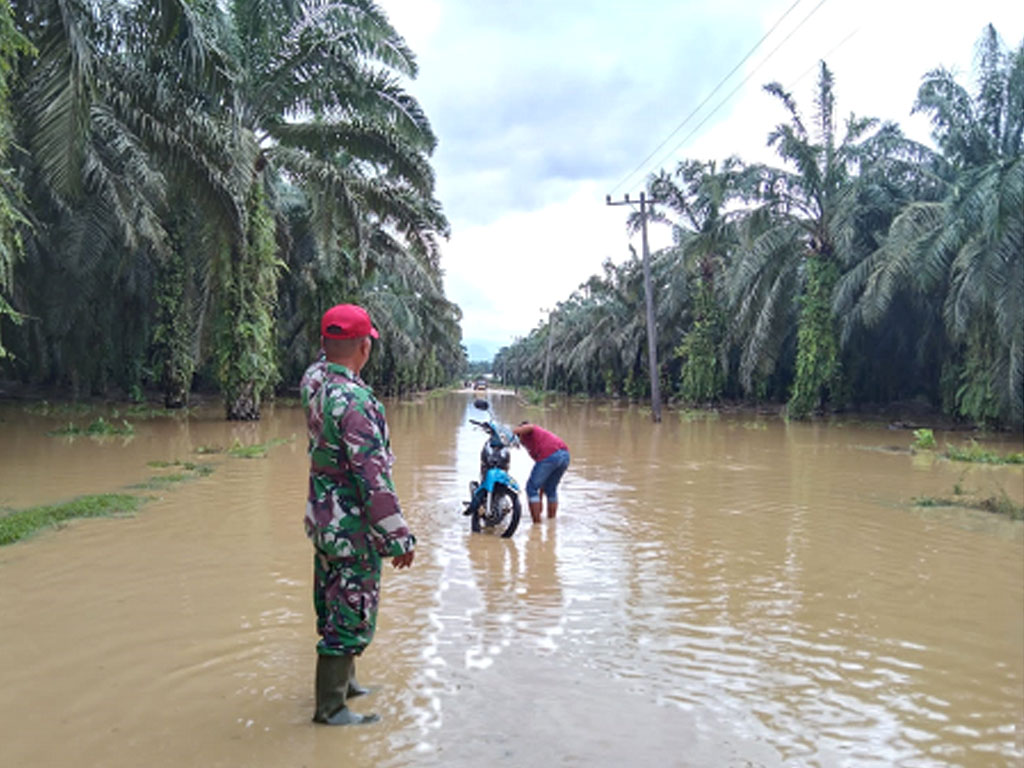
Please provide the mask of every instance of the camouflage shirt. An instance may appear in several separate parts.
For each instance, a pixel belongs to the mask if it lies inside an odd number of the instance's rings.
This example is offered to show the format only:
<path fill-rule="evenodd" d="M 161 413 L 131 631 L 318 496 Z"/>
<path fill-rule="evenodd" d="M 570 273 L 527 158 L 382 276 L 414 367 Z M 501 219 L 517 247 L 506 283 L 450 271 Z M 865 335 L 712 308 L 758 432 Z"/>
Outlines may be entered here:
<path fill-rule="evenodd" d="M 309 493 L 305 518 L 306 533 L 320 551 L 331 557 L 358 557 L 372 550 L 384 557 L 402 555 L 414 549 L 415 539 L 403 518 L 390 472 L 393 460 L 383 406 L 364 382 L 346 367 L 321 358 L 307 369 L 301 382 L 301 393 L 308 424 L 310 465 Z"/>

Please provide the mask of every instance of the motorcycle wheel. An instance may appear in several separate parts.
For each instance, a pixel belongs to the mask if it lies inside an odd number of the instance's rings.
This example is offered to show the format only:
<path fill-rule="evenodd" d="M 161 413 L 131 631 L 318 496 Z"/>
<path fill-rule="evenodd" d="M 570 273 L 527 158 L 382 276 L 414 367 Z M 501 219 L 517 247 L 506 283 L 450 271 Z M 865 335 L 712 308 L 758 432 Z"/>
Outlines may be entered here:
<path fill-rule="evenodd" d="M 474 497 L 470 504 L 471 511 L 467 512 L 470 516 L 471 531 L 478 534 L 481 530 L 481 521 L 480 508 L 481 504 Z"/>
<path fill-rule="evenodd" d="M 470 481 L 470 501 L 465 514 L 470 516 L 471 531 L 478 534 L 481 530 L 481 508 L 488 502 L 488 494 L 482 493 L 478 493 L 479 487 L 479 482 L 475 481 Z"/>
<path fill-rule="evenodd" d="M 521 517 L 521 505 L 518 494 L 503 486 L 497 486 L 494 491 L 489 494 L 487 498 L 488 511 L 492 519 L 502 521 L 494 526 L 496 527 L 505 526 L 501 534 L 502 538 L 509 538 L 515 533 Z M 507 508 L 503 505 L 509 504 Z M 478 514 L 475 518 L 479 519 Z"/>

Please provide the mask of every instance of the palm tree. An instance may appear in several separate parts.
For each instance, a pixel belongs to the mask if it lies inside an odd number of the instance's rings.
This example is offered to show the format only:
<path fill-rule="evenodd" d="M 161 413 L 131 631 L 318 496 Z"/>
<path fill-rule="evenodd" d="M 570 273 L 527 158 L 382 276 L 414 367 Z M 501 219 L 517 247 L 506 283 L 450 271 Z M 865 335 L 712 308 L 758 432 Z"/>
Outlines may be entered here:
<path fill-rule="evenodd" d="M 574 344 L 564 357 L 564 362 L 569 372 L 578 376 L 588 369 L 600 371 L 609 394 L 615 394 L 621 389 L 623 393 L 634 398 L 642 395 L 644 387 L 643 358 L 646 341 L 642 272 L 639 260 L 634 252 L 633 258 L 619 265 L 605 261 L 603 279 L 592 280 L 589 284 L 590 292 L 584 307 L 584 321 L 579 326 L 586 330 L 574 340 Z M 537 368 L 539 381 L 545 347 L 539 344 Z"/>
<path fill-rule="evenodd" d="M 366 234 L 376 231 L 372 220 L 365 230 L 364 210 L 395 228 L 413 250 L 437 266 L 436 234 L 446 233 L 448 226 L 432 196 L 434 180 L 428 158 L 437 141 L 419 104 L 401 88 L 397 76 L 415 77 L 415 57 L 375 4 L 366 0 L 331 0 L 327 2 L 264 2 L 237 0 L 231 6 L 234 34 L 229 45 L 240 65 L 241 117 L 244 126 L 253 133 L 267 163 L 294 181 L 305 193 L 315 234 L 324 253 L 336 252 L 340 239 L 362 244 Z M 358 262 L 366 255 L 357 248 L 353 255 Z"/>
<path fill-rule="evenodd" d="M 763 383 L 775 373 L 779 357 L 795 346 L 795 372 L 789 403 L 790 415 L 803 416 L 838 396 L 840 383 L 840 354 L 835 317 L 832 311 L 832 294 L 841 269 L 858 261 L 864 248 L 862 222 L 865 188 L 861 171 L 899 139 L 895 126 L 879 127 L 874 119 L 848 118 L 842 138 L 836 136 L 833 77 L 822 61 L 817 86 L 813 134 L 805 125 L 790 94 L 775 82 L 764 88 L 780 100 L 791 118 L 770 132 L 768 142 L 794 170 L 759 168 L 761 204 L 748 214 L 742 226 L 738 259 L 727 275 L 727 293 L 735 320 L 730 333 L 740 348 L 740 379 L 746 391 L 756 390 L 755 377 Z"/>
<path fill-rule="evenodd" d="M 21 78 L 14 96 L 19 116 L 20 144 L 26 150 L 16 156 L 31 211 L 19 303 L 39 319 L 26 338 L 35 377 L 71 381 L 73 387 L 104 388 L 110 375 L 137 385 L 147 345 L 149 300 L 157 265 L 172 252 L 165 223 L 170 160 L 183 169 L 192 164 L 197 175 L 217 180 L 223 166 L 204 144 L 211 144 L 194 105 L 207 84 L 223 77 L 218 52 L 208 43 L 191 4 L 170 0 L 154 7 L 91 4 L 74 0 L 23 0 L 14 6 L 16 26 L 36 47 L 20 61 Z M 72 322 L 81 316 L 91 316 L 91 324 Z"/>
<path fill-rule="evenodd" d="M 447 225 L 433 196 L 433 174 L 427 159 L 436 142 L 426 118 L 416 101 L 402 90 L 395 75 L 415 76 L 414 56 L 374 3 L 363 0 L 333 0 L 326 3 L 238 0 L 231 4 L 232 35 L 227 45 L 239 67 L 239 122 L 259 150 L 252 181 L 269 189 L 272 178 L 285 177 L 299 190 L 313 247 L 292 253 L 321 263 L 318 270 L 330 274 L 330 283 L 343 289 L 332 297 L 293 305 L 308 307 L 313 318 L 344 295 L 353 300 L 369 300 L 360 294 L 372 281 L 378 255 L 392 251 L 380 248 L 380 233 L 388 228 L 401 238 L 400 250 L 411 256 L 404 265 L 438 272 L 437 235 L 447 233 Z M 260 388 L 242 378 L 245 395 L 235 408 L 229 401 L 229 418 L 257 411 Z M 221 306 L 220 315 L 232 318 L 245 309 L 230 300 Z M 279 262 L 264 258 L 261 268 L 276 276 Z M 264 318 L 253 318 L 252 326 L 264 327 Z M 229 363 L 237 358 L 231 352 L 222 359 Z M 220 336 L 222 345 L 231 346 L 227 336 Z M 261 386 L 268 387 L 273 377 L 268 376 Z M 271 306 L 267 296 L 258 306 Z M 308 271 L 308 262 L 297 271 Z M 265 368 L 274 365 L 268 356 Z"/>
<path fill-rule="evenodd" d="M 729 203 L 741 196 L 745 176 L 743 166 L 737 158 L 727 158 L 720 171 L 715 162 L 684 161 L 679 164 L 673 177 L 663 172 L 652 179 L 649 185 L 652 198 L 659 206 L 659 217 L 664 218 L 664 208 L 672 212 L 676 258 L 681 262 L 683 283 L 668 295 L 687 299 L 691 322 L 675 352 L 682 361 L 680 388 L 683 399 L 689 402 L 709 402 L 720 397 L 725 383 L 723 359 L 723 314 L 720 307 L 716 281 L 737 245 L 738 235 L 733 215 L 726 210 Z M 667 322 L 680 326 L 683 319 L 682 305 L 667 318 Z M 694 282 L 692 290 L 687 290 L 686 282 Z"/>
<path fill-rule="evenodd" d="M 495 369 L 518 383 L 538 387 L 543 385 L 543 373 L 549 362 L 551 378 L 557 388 L 591 393 L 624 394 L 632 398 L 642 398 L 647 388 L 645 369 L 646 332 L 642 269 L 635 251 L 630 259 L 616 266 L 609 260 L 604 263 L 602 276 L 592 276 L 564 302 L 559 302 L 547 321 L 541 324 L 525 338 L 500 351 L 495 359 Z M 652 256 L 652 283 L 663 293 L 677 272 L 663 252 Z M 665 322 L 660 314 L 655 322 Z"/>
<path fill-rule="evenodd" d="M 230 418 L 254 418 L 277 377 L 276 344 L 296 339 L 296 328 L 311 327 L 326 305 L 341 300 L 365 300 L 382 286 L 429 282 L 429 289 L 408 289 L 406 300 L 429 327 L 428 311 L 439 310 L 449 331 L 457 311 L 442 301 L 437 240 L 448 228 L 436 199 L 428 157 L 435 140 L 419 105 L 399 86 L 398 77 L 416 74 L 412 55 L 375 4 L 365 0 L 237 1 L 225 7 L 210 0 L 163 0 L 157 4 L 95 4 L 80 0 L 17 0 L 13 21 L 38 52 L 22 55 L 14 98 L 19 130 L 18 176 L 24 179 L 31 227 L 13 231 L 25 238 L 26 256 L 11 294 L 11 247 L 0 258 L 0 297 L 38 319 L 17 334 L 19 375 L 103 391 L 111 378 L 130 390 L 149 378 L 162 381 L 167 405 L 185 404 L 194 371 L 218 379 Z M 426 355 L 400 363 L 428 377 L 440 375 Z M 459 353 L 457 334 L 434 358 L 452 366 Z M 286 325 L 278 335 L 278 293 L 285 298 Z M 317 271 L 332 294 L 305 279 Z M 88 313 L 92 323 L 70 322 Z"/>
<path fill-rule="evenodd" d="M 877 323 L 904 291 L 922 298 L 939 297 L 946 332 L 953 347 L 950 374 L 952 409 L 970 420 L 1021 423 L 1024 397 L 1024 208 L 1024 45 L 1006 53 L 993 26 L 987 26 L 979 42 L 977 91 L 973 95 L 942 68 L 927 73 L 920 87 L 914 110 L 931 115 L 934 139 L 941 154 L 932 161 L 939 194 L 910 202 L 894 221 L 883 244 L 844 287 L 846 297 L 860 296 L 855 310 L 866 323 Z"/>
<path fill-rule="evenodd" d="M 32 52 L 29 43 L 16 29 L 9 0 L 0 0 L 0 322 L 5 316 L 18 323 L 20 318 L 11 305 L 9 300 L 13 286 L 13 272 L 15 262 L 22 254 L 22 241 L 20 228 L 24 221 L 21 211 L 21 188 L 17 178 L 7 168 L 13 132 L 9 103 L 14 65 L 19 54 Z M 0 334 L 0 360 L 9 356 Z"/>

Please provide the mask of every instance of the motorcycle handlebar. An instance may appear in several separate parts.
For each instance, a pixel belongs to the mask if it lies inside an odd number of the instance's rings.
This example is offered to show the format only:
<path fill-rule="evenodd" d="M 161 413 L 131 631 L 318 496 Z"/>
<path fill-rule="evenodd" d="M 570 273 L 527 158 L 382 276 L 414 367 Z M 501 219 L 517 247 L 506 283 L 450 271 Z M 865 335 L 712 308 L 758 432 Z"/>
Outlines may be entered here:
<path fill-rule="evenodd" d="M 469 423 L 477 426 L 493 434 L 499 434 L 492 426 L 489 422 L 480 421 L 472 419 L 468 419 Z M 521 443 L 517 435 L 516 436 L 513 432 L 511 438 L 506 444 L 510 447 L 517 447 L 521 445 Z"/>

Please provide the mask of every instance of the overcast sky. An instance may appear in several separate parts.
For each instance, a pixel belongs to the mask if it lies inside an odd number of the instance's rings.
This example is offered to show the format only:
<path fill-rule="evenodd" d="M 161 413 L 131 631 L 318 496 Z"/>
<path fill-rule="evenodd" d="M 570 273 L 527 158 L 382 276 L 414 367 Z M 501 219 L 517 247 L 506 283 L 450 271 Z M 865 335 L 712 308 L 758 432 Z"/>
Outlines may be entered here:
<path fill-rule="evenodd" d="M 472 359 L 486 358 L 532 329 L 608 258 L 619 262 L 629 257 L 625 207 L 606 207 L 604 195 L 636 197 L 649 173 L 674 168 L 682 158 L 720 159 L 734 153 L 747 161 L 774 159 L 765 142 L 768 131 L 785 117 L 778 102 L 760 88 L 773 80 L 792 91 L 803 114 L 811 115 L 816 64 L 824 57 L 834 74 L 839 113 L 896 120 L 911 137 L 927 142 L 928 122 L 909 113 L 922 75 L 940 65 L 961 73 L 960 83 L 969 84 L 974 45 L 989 21 L 1011 48 L 1024 39 L 1024 2 L 1017 0 L 377 0 L 417 56 L 421 73 L 407 87 L 423 106 L 440 141 L 434 159 L 439 197 L 453 230 L 442 249 L 446 294 L 463 309 L 463 335 Z M 668 243 L 668 233 L 657 227 L 651 231 L 652 248 Z"/>

